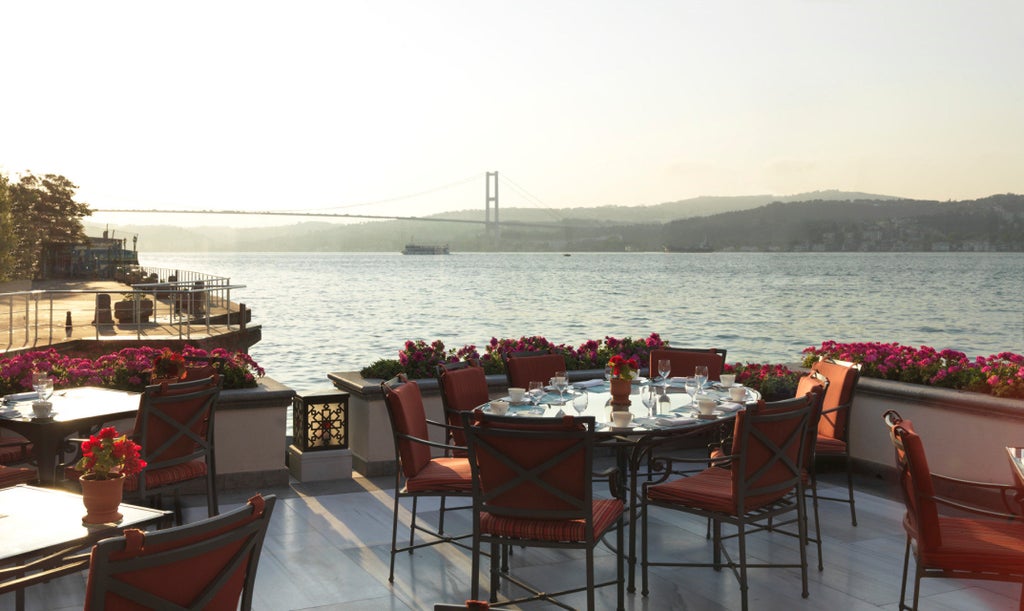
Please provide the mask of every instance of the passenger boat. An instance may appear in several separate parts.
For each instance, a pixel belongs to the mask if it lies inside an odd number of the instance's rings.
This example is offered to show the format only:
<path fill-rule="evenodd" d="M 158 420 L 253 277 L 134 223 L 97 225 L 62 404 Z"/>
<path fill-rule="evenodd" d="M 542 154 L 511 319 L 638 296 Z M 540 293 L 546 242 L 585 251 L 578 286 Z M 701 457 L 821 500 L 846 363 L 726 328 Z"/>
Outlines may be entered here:
<path fill-rule="evenodd" d="M 428 245 L 409 243 L 405 247 L 401 253 L 405 255 L 446 255 L 450 254 L 449 245 Z"/>

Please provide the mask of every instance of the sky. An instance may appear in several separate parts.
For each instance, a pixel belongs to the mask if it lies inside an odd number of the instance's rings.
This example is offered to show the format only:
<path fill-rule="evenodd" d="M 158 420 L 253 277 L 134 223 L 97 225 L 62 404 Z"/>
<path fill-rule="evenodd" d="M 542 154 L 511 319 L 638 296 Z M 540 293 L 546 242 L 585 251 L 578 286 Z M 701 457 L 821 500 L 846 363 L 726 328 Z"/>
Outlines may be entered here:
<path fill-rule="evenodd" d="M 23 172 L 62 174 L 79 186 L 77 198 L 95 209 L 236 210 L 381 215 L 425 215 L 447 210 L 484 209 L 486 172 L 498 171 L 500 206 L 552 208 L 612 205 L 650 205 L 705 195 L 792 194 L 829 188 L 941 201 L 1024 191 L 1024 35 L 1024 3 L 1019 0 L 672 0 L 659 1 L 553 0 L 396 0 L 272 2 L 102 2 L 14 0 L 3 3 L 4 94 L 0 95 L 0 171 L 15 179 Z M 93 221 L 129 223 L 168 219 L 128 213 L 95 213 Z"/>

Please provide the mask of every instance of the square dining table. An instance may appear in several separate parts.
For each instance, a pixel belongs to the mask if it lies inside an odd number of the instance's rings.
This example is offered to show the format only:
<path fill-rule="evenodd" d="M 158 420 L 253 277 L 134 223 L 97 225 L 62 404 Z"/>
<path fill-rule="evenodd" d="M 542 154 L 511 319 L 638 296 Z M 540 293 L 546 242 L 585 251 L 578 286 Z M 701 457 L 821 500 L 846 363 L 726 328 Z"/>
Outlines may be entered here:
<path fill-rule="evenodd" d="M 52 488 L 23 485 L 0 489 L 0 594 L 16 591 L 16 608 L 21 609 L 24 605 L 24 588 L 35 583 L 88 568 L 87 548 L 105 538 L 120 535 L 125 528 L 139 528 L 147 526 L 164 526 L 170 524 L 173 512 L 121 503 L 118 510 L 124 517 L 117 523 L 86 525 L 82 521 L 85 511 L 81 495 Z"/>
<path fill-rule="evenodd" d="M 7 396 L 0 408 L 0 427 L 13 431 L 27 438 L 33 445 L 38 467 L 39 484 L 50 487 L 56 483 L 57 454 L 63 452 L 65 440 L 68 436 L 86 432 L 92 426 L 115 420 L 134 417 L 138 410 L 141 393 L 97 387 L 79 387 L 59 390 L 49 399 L 53 406 L 52 416 L 48 418 L 36 418 L 31 408 L 35 393 Z"/>

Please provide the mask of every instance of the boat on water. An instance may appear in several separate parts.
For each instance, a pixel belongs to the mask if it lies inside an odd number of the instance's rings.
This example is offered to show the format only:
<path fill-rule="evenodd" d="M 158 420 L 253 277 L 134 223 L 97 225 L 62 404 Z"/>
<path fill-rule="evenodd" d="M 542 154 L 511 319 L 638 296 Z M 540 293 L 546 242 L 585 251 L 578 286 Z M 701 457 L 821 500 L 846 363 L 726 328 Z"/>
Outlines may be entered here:
<path fill-rule="evenodd" d="M 404 248 L 401 253 L 404 255 L 446 255 L 450 254 L 449 244 L 441 245 L 429 245 L 409 243 Z"/>

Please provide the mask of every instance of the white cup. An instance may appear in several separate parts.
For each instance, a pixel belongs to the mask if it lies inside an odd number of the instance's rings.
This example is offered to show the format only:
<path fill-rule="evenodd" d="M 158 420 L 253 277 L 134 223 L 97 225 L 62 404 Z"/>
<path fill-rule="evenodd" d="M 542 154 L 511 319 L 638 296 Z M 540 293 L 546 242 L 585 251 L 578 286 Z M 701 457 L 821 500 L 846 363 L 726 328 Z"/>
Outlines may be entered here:
<path fill-rule="evenodd" d="M 744 386 L 738 385 L 734 385 L 729 388 L 729 394 L 730 398 L 734 401 L 741 402 L 745 400 L 746 396 L 746 390 Z"/>
<path fill-rule="evenodd" d="M 720 383 L 722 386 L 727 388 L 732 386 L 735 382 L 736 374 L 724 374 L 724 373 L 720 375 Z"/>
<path fill-rule="evenodd" d="M 701 397 L 697 399 L 697 408 L 699 413 L 704 416 L 707 416 L 712 414 L 716 404 L 714 400 L 709 398 Z"/>
<path fill-rule="evenodd" d="M 33 414 L 37 418 L 46 418 L 51 416 L 52 412 L 52 403 L 48 401 L 37 400 L 32 403 Z"/>
<path fill-rule="evenodd" d="M 614 426 L 618 428 L 623 428 L 628 427 L 632 420 L 633 414 L 628 411 L 612 411 L 612 421 Z"/>
<path fill-rule="evenodd" d="M 520 403 L 524 401 L 526 389 L 518 387 L 510 387 L 508 390 L 510 400 L 515 403 Z"/>
<path fill-rule="evenodd" d="M 496 400 L 490 402 L 490 413 L 501 416 L 506 414 L 508 410 L 509 406 L 509 402 L 502 400 Z"/>

